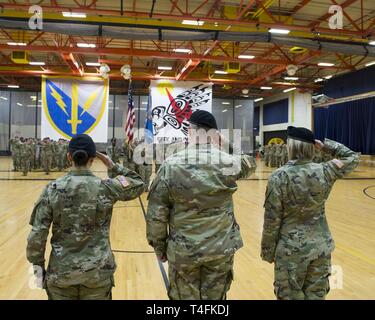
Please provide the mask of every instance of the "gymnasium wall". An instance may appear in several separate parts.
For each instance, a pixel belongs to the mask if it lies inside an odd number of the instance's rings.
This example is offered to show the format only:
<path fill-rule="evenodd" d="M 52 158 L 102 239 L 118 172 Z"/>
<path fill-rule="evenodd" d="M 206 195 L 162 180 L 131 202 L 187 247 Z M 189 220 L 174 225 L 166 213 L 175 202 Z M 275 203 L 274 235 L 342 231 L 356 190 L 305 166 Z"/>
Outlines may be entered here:
<path fill-rule="evenodd" d="M 339 98 L 375 91 L 375 65 L 370 67 L 359 70 L 354 72 L 350 72 L 334 78 L 328 80 L 321 91 L 329 97 L 334 98 Z"/>
<path fill-rule="evenodd" d="M 282 138 L 281 136 L 281 132 L 285 131 L 289 125 L 311 128 L 312 124 L 311 94 L 307 93 L 301 93 L 296 90 L 289 93 L 285 93 L 265 98 L 262 102 L 255 105 L 255 111 L 259 108 L 259 112 L 254 113 L 254 128 L 260 128 L 254 132 L 257 136 L 257 142 L 263 145 L 265 141 L 265 133 L 268 132 L 280 133 L 277 137 Z M 269 139 L 269 135 L 267 133 L 267 140 Z"/>
<path fill-rule="evenodd" d="M 314 127 L 315 135 L 321 140 L 328 138 L 343 143 L 353 150 L 365 154 L 375 155 L 375 97 L 358 99 L 337 104 L 328 105 L 327 107 L 314 108 Z M 342 75 L 327 82 L 321 91 L 330 98 L 343 98 L 375 91 L 375 67 L 371 67 Z"/>

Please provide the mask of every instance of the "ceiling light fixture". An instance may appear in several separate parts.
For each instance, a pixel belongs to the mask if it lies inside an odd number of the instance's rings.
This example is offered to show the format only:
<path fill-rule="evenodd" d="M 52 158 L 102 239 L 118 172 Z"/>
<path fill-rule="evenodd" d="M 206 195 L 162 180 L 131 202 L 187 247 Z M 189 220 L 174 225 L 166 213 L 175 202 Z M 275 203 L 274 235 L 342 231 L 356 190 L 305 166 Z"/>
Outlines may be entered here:
<path fill-rule="evenodd" d="M 62 14 L 64 17 L 75 18 L 85 18 L 87 17 L 86 13 L 72 12 L 62 12 Z"/>
<path fill-rule="evenodd" d="M 259 99 L 255 99 L 254 102 L 258 102 L 263 100 L 263 98 L 257 98 Z"/>
<path fill-rule="evenodd" d="M 184 20 L 183 19 L 182 24 L 186 25 L 190 25 L 201 26 L 204 24 L 204 21 L 192 20 Z"/>
<path fill-rule="evenodd" d="M 266 90 L 272 90 L 272 87 L 264 86 L 263 86 L 259 89 Z"/>
<path fill-rule="evenodd" d="M 299 79 L 299 77 L 284 77 L 285 80 L 291 81 L 295 81 Z"/>
<path fill-rule="evenodd" d="M 317 64 L 319 65 L 317 66 L 330 67 L 336 65 L 333 63 L 321 62 Z"/>
<path fill-rule="evenodd" d="M 290 32 L 290 30 L 284 29 L 273 28 L 269 29 L 270 34 L 271 33 L 278 34 L 289 34 Z"/>
<path fill-rule="evenodd" d="M 177 48 L 172 50 L 175 52 L 180 53 L 188 53 L 188 54 L 192 52 L 192 51 L 191 49 L 183 48 Z"/>
<path fill-rule="evenodd" d="M 252 55 L 239 55 L 238 58 L 243 59 L 253 59 L 256 57 Z"/>
<path fill-rule="evenodd" d="M 86 66 L 99 67 L 102 65 L 98 62 L 86 62 Z"/>
<path fill-rule="evenodd" d="M 23 42 L 7 42 L 8 45 L 13 46 L 26 46 L 27 44 Z"/>
<path fill-rule="evenodd" d="M 375 65 L 375 61 L 373 61 L 368 63 L 364 66 L 368 67 L 374 65 Z"/>
<path fill-rule="evenodd" d="M 96 46 L 95 44 L 85 43 L 77 43 L 77 46 L 81 48 L 95 48 Z"/>
<path fill-rule="evenodd" d="M 19 85 L 8 85 L 8 88 L 19 88 Z"/>
<path fill-rule="evenodd" d="M 318 78 L 313 81 L 316 83 L 321 82 L 325 80 L 321 78 Z"/>
<path fill-rule="evenodd" d="M 158 66 L 158 70 L 172 70 L 172 67 L 168 66 Z"/>
<path fill-rule="evenodd" d="M 41 62 L 33 61 L 35 62 L 32 61 L 28 63 L 30 64 L 28 65 L 39 66 L 44 66 L 45 64 L 45 62 Z"/>
<path fill-rule="evenodd" d="M 227 72 L 222 70 L 215 70 L 215 72 L 213 73 L 218 74 L 227 74 Z"/>
<path fill-rule="evenodd" d="M 293 88 L 289 88 L 282 91 L 285 93 L 296 90 L 296 87 L 291 87 Z"/>

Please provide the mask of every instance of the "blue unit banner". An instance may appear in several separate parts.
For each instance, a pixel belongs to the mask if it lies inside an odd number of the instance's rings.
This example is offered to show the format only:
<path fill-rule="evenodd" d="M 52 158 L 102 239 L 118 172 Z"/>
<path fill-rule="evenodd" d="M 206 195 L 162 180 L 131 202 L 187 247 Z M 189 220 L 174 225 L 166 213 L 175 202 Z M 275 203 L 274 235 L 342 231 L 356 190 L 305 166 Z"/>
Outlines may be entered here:
<path fill-rule="evenodd" d="M 108 120 L 109 80 L 96 77 L 64 77 L 44 76 L 42 80 L 42 109 L 41 134 L 42 138 L 49 137 L 57 141 L 60 138 L 69 139 L 76 134 L 86 133 L 90 135 L 95 142 L 107 142 Z"/>

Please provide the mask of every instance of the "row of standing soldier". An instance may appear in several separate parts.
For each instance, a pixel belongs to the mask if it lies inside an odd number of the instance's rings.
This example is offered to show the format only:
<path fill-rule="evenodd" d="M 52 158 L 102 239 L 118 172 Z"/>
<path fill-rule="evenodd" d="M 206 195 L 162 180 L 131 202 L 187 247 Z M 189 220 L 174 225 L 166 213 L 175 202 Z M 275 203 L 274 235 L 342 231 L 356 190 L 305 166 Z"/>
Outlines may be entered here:
<path fill-rule="evenodd" d="M 286 144 L 280 144 L 270 143 L 272 144 L 265 145 L 260 152 L 261 156 L 267 167 L 273 167 L 280 168 L 288 162 L 288 153 Z M 316 163 L 326 162 L 332 160 L 331 154 L 327 153 L 323 153 L 319 150 L 315 150 L 314 157 L 312 161 Z"/>
<path fill-rule="evenodd" d="M 31 138 L 17 137 L 10 139 L 10 144 L 14 171 L 18 172 L 22 172 L 25 177 L 29 171 L 38 171 L 42 170 L 48 175 L 52 168 L 57 168 L 58 171 L 62 171 L 70 166 L 66 155 L 68 151 L 68 141 L 61 139 L 58 141 L 54 141 L 49 138 L 44 138 L 43 140 Z"/>

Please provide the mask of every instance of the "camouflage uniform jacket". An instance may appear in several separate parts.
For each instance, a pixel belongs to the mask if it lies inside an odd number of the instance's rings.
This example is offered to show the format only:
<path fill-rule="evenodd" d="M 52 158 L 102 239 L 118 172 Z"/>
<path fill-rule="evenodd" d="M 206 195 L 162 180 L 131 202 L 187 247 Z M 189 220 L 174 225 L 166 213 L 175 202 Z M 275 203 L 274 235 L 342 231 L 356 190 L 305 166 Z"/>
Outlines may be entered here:
<path fill-rule="evenodd" d="M 133 155 L 133 150 L 129 143 L 124 142 L 123 149 L 124 157 L 125 157 L 127 161 L 132 161 Z"/>
<path fill-rule="evenodd" d="M 116 267 L 110 244 L 109 233 L 113 206 L 118 200 L 127 201 L 138 197 L 143 191 L 143 183 L 139 175 L 116 164 L 112 169 L 108 169 L 108 175 L 115 178 L 102 180 L 94 175 L 91 171 L 74 169 L 66 175 L 47 185 L 33 210 L 30 222 L 32 229 L 28 238 L 27 255 L 28 260 L 35 265 L 44 266 L 45 261 L 44 257 L 46 244 L 50 226 L 52 223 L 52 236 L 51 243 L 52 249 L 46 276 L 47 280 L 59 284 L 70 285 L 83 284 L 106 279 L 114 273 Z"/>
<path fill-rule="evenodd" d="M 344 164 L 340 169 L 334 161 L 319 164 L 307 161 L 292 160 L 272 174 L 269 179 L 265 197 L 265 210 L 263 232 L 261 246 L 261 258 L 271 263 L 277 257 L 287 257 L 293 254 L 298 254 L 306 258 L 313 258 L 323 254 L 328 254 L 334 250 L 334 243 L 327 222 L 325 214 L 325 203 L 336 180 L 353 171 L 358 164 L 358 155 L 342 144 L 326 139 L 322 151 L 330 153 L 334 157 L 339 159 Z"/>
<path fill-rule="evenodd" d="M 233 156 L 210 145 L 200 145 L 198 149 L 196 145 L 190 144 L 187 148 L 167 158 L 159 170 L 150 188 L 147 217 L 147 238 L 149 243 L 154 249 L 158 257 L 167 254 L 169 262 L 198 261 L 204 261 L 230 255 L 243 246 L 239 228 L 234 216 L 232 195 L 237 189 L 236 180 L 250 176 L 255 171 L 256 165 L 254 158 L 246 155 L 241 156 Z M 232 171 L 227 168 L 232 166 L 236 163 L 236 169 Z M 207 159 L 205 164 L 201 164 Z"/>
<path fill-rule="evenodd" d="M 111 145 L 107 147 L 106 150 L 107 155 L 111 158 L 113 162 L 119 162 L 120 154 L 121 153 L 120 148 L 116 146 Z"/>
<path fill-rule="evenodd" d="M 16 146 L 18 142 L 18 139 L 14 138 L 12 138 L 9 140 L 10 146 L 10 152 L 11 150 L 12 154 L 15 154 L 17 151 L 17 146 Z"/>
<path fill-rule="evenodd" d="M 53 142 L 43 142 L 41 145 L 41 151 L 42 155 L 44 158 L 48 157 L 52 157 L 54 152 L 54 147 L 52 143 Z"/>

